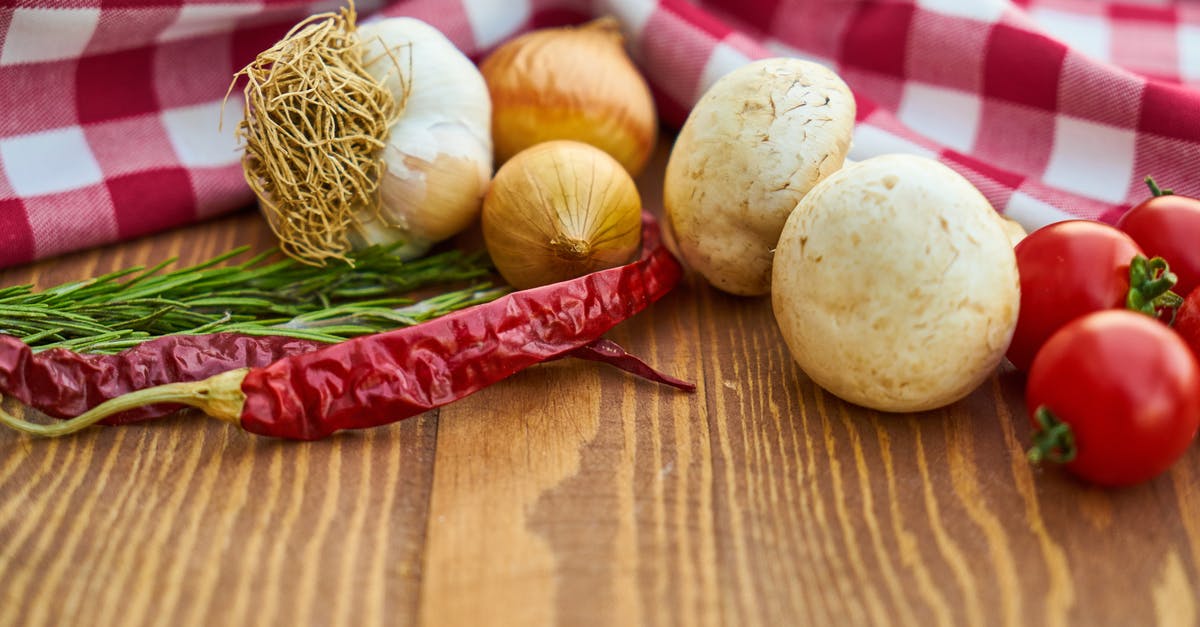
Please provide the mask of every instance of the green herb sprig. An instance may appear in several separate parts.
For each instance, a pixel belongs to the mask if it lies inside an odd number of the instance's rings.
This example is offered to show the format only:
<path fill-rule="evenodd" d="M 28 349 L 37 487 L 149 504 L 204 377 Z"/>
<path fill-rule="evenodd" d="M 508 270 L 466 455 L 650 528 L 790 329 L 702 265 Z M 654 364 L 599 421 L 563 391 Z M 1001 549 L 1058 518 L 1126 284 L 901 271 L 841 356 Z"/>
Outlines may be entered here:
<path fill-rule="evenodd" d="M 192 266 L 166 271 L 175 258 L 150 267 L 127 268 L 91 279 L 67 283 L 36 292 L 31 284 L 0 288 L 0 332 L 21 338 L 36 350 L 60 347 L 82 352 L 116 352 L 158 336 L 228 331 L 264 335 L 285 335 L 329 342 L 410 325 L 496 298 L 510 290 L 483 282 L 492 269 L 485 255 L 452 250 L 405 262 L 393 254 L 394 246 L 366 248 L 355 255 L 352 263 L 315 268 L 269 251 L 237 264 L 221 265 L 250 250 L 245 246 Z M 418 301 L 406 296 L 425 288 L 458 288 Z"/>

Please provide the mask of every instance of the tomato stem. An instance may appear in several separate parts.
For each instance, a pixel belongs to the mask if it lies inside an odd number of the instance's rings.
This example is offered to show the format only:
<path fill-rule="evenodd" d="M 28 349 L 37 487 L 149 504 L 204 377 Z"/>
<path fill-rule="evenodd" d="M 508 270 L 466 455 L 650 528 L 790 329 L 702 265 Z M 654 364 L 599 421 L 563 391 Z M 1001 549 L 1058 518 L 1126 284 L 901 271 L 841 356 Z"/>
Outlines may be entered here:
<path fill-rule="evenodd" d="M 1145 176 L 1144 181 L 1150 189 L 1151 192 L 1154 197 L 1158 197 L 1168 195 L 1173 195 L 1173 190 L 1160 188 L 1151 176 Z"/>
<path fill-rule="evenodd" d="M 1072 461 L 1077 453 L 1074 435 L 1069 425 L 1056 417 L 1045 405 L 1037 407 L 1034 417 L 1038 426 L 1035 430 L 1033 437 L 1033 445 L 1027 452 L 1027 459 L 1032 463 L 1036 464 L 1042 461 L 1048 461 L 1060 464 Z"/>
<path fill-rule="evenodd" d="M 1169 324 L 1174 320 L 1176 312 L 1183 302 L 1182 297 L 1170 290 L 1177 283 L 1177 276 L 1170 271 L 1168 263 L 1160 256 L 1149 259 L 1142 255 L 1135 255 L 1131 260 L 1129 272 L 1130 287 L 1127 294 L 1126 305 L 1128 309 L 1157 318 L 1160 311 L 1171 313 Z"/>

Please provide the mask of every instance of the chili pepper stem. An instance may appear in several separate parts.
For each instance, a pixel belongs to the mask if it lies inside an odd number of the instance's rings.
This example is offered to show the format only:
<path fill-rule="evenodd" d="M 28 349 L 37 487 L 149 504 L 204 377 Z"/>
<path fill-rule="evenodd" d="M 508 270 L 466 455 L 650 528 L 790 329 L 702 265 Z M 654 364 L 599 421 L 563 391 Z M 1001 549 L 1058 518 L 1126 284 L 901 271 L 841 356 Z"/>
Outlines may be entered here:
<path fill-rule="evenodd" d="M 163 403 L 177 403 L 197 408 L 212 417 L 239 425 L 245 396 L 241 389 L 241 383 L 250 369 L 242 368 L 225 372 L 200 381 L 184 383 L 171 383 L 135 391 L 109 400 L 71 419 L 55 423 L 44 424 L 27 421 L 0 410 L 0 422 L 13 429 L 32 435 L 44 437 L 58 437 L 74 433 L 93 425 L 116 413 L 148 405 Z"/>

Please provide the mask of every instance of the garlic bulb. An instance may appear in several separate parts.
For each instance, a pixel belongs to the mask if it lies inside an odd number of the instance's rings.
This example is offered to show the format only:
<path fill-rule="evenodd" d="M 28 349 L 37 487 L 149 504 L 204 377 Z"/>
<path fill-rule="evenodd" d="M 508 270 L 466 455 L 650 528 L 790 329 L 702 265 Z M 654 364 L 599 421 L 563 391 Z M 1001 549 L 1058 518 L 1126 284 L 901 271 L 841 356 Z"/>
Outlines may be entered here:
<path fill-rule="evenodd" d="M 246 78 L 246 114 L 238 132 L 245 141 L 244 172 L 285 252 L 302 261 L 319 265 L 331 258 L 343 259 L 347 251 L 375 244 L 400 244 L 397 254 L 412 258 L 470 225 L 478 215 L 492 170 L 491 109 L 485 82 L 475 66 L 438 30 L 414 18 L 390 18 L 357 28 L 352 5 L 336 14 L 316 15 L 296 26 L 286 37 L 238 73 Z"/>
<path fill-rule="evenodd" d="M 569 279 L 631 261 L 640 248 L 641 226 L 641 203 L 636 185 L 621 164 L 599 149 L 579 142 L 559 140 L 539 144 L 517 154 L 498 170 L 484 200 L 482 218 L 483 238 L 493 261 L 501 275 L 515 288 L 524 289 Z"/>
<path fill-rule="evenodd" d="M 600 148 L 615 158 L 634 176 L 641 172 L 655 144 L 657 123 L 653 100 L 647 84 L 625 52 L 622 37 L 615 18 L 603 18 L 579 27 L 551 28 L 528 33 L 503 44 L 481 63 L 480 68 L 490 91 L 493 107 L 492 129 L 497 161 L 502 163 L 521 150 L 543 141 L 562 139 L 581 141 Z"/>
<path fill-rule="evenodd" d="M 359 32 L 365 52 L 366 69 L 385 84 L 404 105 L 403 114 L 391 125 L 383 156 L 386 167 L 380 182 L 381 204 L 378 216 L 368 215 L 352 226 L 351 239 L 358 246 L 404 240 L 414 254 L 423 254 L 432 244 L 461 232 L 477 218 L 492 171 L 492 148 L 490 132 L 491 105 L 485 82 L 473 63 L 436 29 L 414 18 L 392 18 L 361 26 Z"/>

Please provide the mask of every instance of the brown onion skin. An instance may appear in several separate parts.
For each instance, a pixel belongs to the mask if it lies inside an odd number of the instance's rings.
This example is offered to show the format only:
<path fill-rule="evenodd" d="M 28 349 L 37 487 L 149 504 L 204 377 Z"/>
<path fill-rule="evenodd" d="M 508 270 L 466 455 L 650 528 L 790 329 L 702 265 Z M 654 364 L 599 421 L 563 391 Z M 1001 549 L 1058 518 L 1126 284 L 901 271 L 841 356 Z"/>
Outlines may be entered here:
<path fill-rule="evenodd" d="M 627 263 L 636 256 L 640 248 L 641 203 L 636 184 L 620 163 L 599 149 L 580 142 L 560 140 L 539 144 L 517 154 L 498 171 L 484 199 L 482 215 L 482 230 L 485 243 L 497 269 L 507 282 L 517 289 L 525 289 L 566 280 Z"/>
<path fill-rule="evenodd" d="M 618 160 L 632 176 L 637 176 L 644 168 L 657 140 L 657 116 L 649 87 L 623 48 L 623 38 L 614 18 L 602 18 L 581 26 L 546 29 L 530 32 L 501 45 L 479 65 L 492 98 L 492 131 L 496 163 L 503 163 L 522 150 L 541 142 L 559 139 L 580 141 L 600 148 Z"/>

